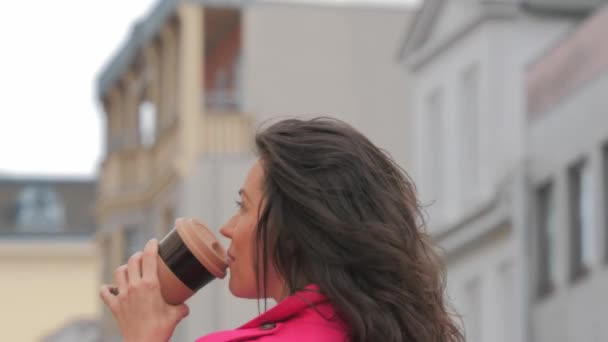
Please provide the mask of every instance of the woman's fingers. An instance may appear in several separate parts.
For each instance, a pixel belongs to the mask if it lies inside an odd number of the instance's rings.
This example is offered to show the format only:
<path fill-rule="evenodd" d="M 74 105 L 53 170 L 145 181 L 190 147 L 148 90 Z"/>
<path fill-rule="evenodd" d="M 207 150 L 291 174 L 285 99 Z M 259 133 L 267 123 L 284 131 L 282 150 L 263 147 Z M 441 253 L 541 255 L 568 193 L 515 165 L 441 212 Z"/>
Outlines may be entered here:
<path fill-rule="evenodd" d="M 117 294 L 118 296 L 119 292 L 118 287 L 114 286 L 111 286 L 110 289 L 110 293 L 111 293 L 116 296 Z"/>
<path fill-rule="evenodd" d="M 128 261 L 127 267 L 128 273 L 128 279 L 129 285 L 134 286 L 140 283 L 142 273 L 141 268 L 142 259 L 143 253 L 141 252 L 137 252 L 130 257 Z"/>
<path fill-rule="evenodd" d="M 105 304 L 109 307 L 117 321 L 125 340 L 142 341 L 158 340 L 168 341 L 177 324 L 189 314 L 189 309 L 185 304 L 174 306 L 165 303 L 160 292 L 157 274 L 158 242 L 152 239 L 146 246 L 143 252 L 136 253 L 129 259 L 128 263 L 117 268 L 114 274 L 115 282 L 119 288 L 119 296 L 112 294 L 113 285 L 103 285 L 100 289 L 100 296 Z"/>
<path fill-rule="evenodd" d="M 151 239 L 153 240 L 148 241 L 144 248 L 143 255 L 143 259 L 142 263 L 143 273 L 142 278 L 149 284 L 154 284 L 158 283 L 157 268 L 158 242 L 156 239 Z"/>
<path fill-rule="evenodd" d="M 111 289 L 115 287 L 111 285 L 105 285 L 105 284 L 101 286 L 100 291 L 99 293 L 101 298 L 106 305 L 113 312 L 115 312 L 116 305 L 118 300 L 114 294 L 113 294 Z"/>
<path fill-rule="evenodd" d="M 114 281 L 118 288 L 118 292 L 121 293 L 126 293 L 128 285 L 127 265 L 120 265 L 114 272 Z"/>
<path fill-rule="evenodd" d="M 176 306 L 172 306 L 173 311 L 176 322 L 180 322 L 183 318 L 187 317 L 190 311 L 188 306 L 185 304 L 181 304 Z"/>

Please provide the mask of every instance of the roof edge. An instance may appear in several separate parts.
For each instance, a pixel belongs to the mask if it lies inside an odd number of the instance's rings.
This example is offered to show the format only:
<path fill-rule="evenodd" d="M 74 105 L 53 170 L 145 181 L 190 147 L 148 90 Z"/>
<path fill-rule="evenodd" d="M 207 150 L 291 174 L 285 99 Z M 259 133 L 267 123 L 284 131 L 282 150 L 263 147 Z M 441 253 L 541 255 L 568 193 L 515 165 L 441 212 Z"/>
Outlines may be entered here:
<path fill-rule="evenodd" d="M 407 30 L 407 33 L 401 45 L 398 49 L 397 56 L 397 60 L 402 60 L 408 57 L 415 48 L 419 47 L 420 42 L 427 38 L 430 34 L 432 30 L 432 26 L 434 19 L 444 2 L 444 0 L 425 0 L 416 12 L 412 21 Z"/>
<path fill-rule="evenodd" d="M 560 17 L 584 17 L 603 4 L 607 2 L 606 0 L 578 0 L 574 2 L 566 0 L 520 0 L 512 4 L 523 11 L 536 15 Z M 414 19 L 409 31 L 398 50 L 397 58 L 402 61 L 406 59 L 417 49 L 421 47 L 432 32 L 435 23 L 434 22 L 445 0 L 426 0 Z M 483 3 L 492 4 L 492 0 L 479 0 Z"/>
<path fill-rule="evenodd" d="M 126 38 L 114 54 L 108 61 L 98 74 L 97 79 L 97 95 L 100 100 L 109 89 L 120 77 L 128 68 L 133 61 L 138 50 L 143 44 L 159 32 L 160 28 L 165 21 L 167 17 L 173 14 L 178 4 L 182 0 L 159 0 L 151 10 L 131 26 L 131 29 Z"/>
<path fill-rule="evenodd" d="M 101 69 L 97 75 L 97 88 L 96 93 L 98 100 L 103 98 L 108 91 L 128 68 L 136 57 L 139 50 L 143 45 L 159 33 L 162 26 L 170 16 L 174 15 L 177 8 L 181 3 L 194 3 L 206 6 L 215 7 L 244 7 L 253 3 L 268 4 L 278 4 L 288 6 L 306 5 L 307 6 L 323 6 L 339 8 L 367 8 L 371 6 L 378 9 L 393 9 L 397 8 L 406 10 L 412 8 L 412 5 L 385 4 L 362 3 L 350 4 L 335 4 L 318 2 L 296 1 L 288 3 L 280 0 L 159 0 L 151 9 L 132 25 L 131 29 L 126 38 L 120 45 L 114 54 Z"/>

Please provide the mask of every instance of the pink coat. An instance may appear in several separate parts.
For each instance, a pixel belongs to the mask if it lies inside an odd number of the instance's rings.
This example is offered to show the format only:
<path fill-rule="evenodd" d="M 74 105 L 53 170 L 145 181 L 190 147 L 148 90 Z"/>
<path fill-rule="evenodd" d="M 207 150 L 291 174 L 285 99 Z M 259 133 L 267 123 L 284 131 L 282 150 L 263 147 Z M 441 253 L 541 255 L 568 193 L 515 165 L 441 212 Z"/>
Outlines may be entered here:
<path fill-rule="evenodd" d="M 282 301 L 274 307 L 237 329 L 217 332 L 200 338 L 195 342 L 242 342 L 246 341 L 271 342 L 346 342 L 348 334 L 346 325 L 340 320 L 335 317 L 335 311 L 332 305 L 326 297 L 318 292 L 318 287 L 312 285 Z"/>

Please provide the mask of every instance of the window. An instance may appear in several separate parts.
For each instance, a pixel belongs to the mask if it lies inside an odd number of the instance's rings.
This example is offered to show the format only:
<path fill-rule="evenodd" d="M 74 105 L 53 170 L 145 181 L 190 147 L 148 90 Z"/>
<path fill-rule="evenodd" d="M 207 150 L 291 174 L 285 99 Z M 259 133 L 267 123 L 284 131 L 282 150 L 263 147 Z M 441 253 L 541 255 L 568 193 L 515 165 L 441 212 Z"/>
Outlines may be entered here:
<path fill-rule="evenodd" d="M 218 67 L 215 71 L 215 89 L 219 90 L 220 91 L 224 91 L 228 89 L 229 87 L 229 82 L 230 84 L 228 73 L 224 68 Z"/>
<path fill-rule="evenodd" d="M 479 127 L 479 74 L 477 66 L 473 66 L 466 69 L 463 73 L 461 79 L 461 100 L 459 124 L 461 128 L 460 133 L 461 174 L 463 193 L 470 194 L 474 194 L 477 188 L 479 179 L 479 147 L 480 149 L 479 136 L 480 132 Z"/>
<path fill-rule="evenodd" d="M 139 105 L 138 122 L 139 134 L 140 142 L 143 146 L 148 147 L 155 143 L 156 133 L 156 107 L 152 102 L 148 101 L 144 101 Z"/>
<path fill-rule="evenodd" d="M 585 161 L 573 165 L 569 170 L 570 228 L 570 279 L 574 280 L 584 276 L 589 270 L 592 260 L 593 252 L 592 247 L 593 243 L 592 228 L 592 194 L 590 169 Z"/>
<path fill-rule="evenodd" d="M 427 182 L 432 201 L 442 201 L 444 184 L 443 180 L 444 160 L 444 143 L 443 139 L 444 135 L 443 98 L 442 94 L 440 90 L 436 90 L 429 96 L 427 105 L 428 109 L 427 125 L 425 137 L 427 149 L 426 154 L 426 158 L 428 158 L 428 170 L 427 174 L 429 178 Z"/>
<path fill-rule="evenodd" d="M 556 261 L 557 261 L 556 250 L 557 218 L 555 204 L 554 192 L 552 182 L 539 187 L 536 191 L 536 205 L 537 215 L 536 219 L 537 233 L 537 243 L 536 247 L 537 255 L 538 276 L 537 283 L 537 296 L 543 297 L 552 292 L 557 278 Z"/>
<path fill-rule="evenodd" d="M 236 61 L 232 68 L 224 68 L 218 67 L 214 72 L 214 83 L 212 88 L 206 90 L 206 95 L 205 100 L 207 108 L 218 110 L 233 110 L 238 108 L 238 99 L 240 88 L 237 88 L 238 84 L 236 82 L 241 82 L 235 78 L 240 75 L 238 73 Z"/>
<path fill-rule="evenodd" d="M 59 195 L 52 187 L 43 185 L 28 185 L 19 194 L 17 200 L 16 222 L 17 228 L 20 232 L 59 232 L 65 228 L 65 207 Z"/>
<path fill-rule="evenodd" d="M 230 108 L 231 102 L 231 98 L 232 92 L 229 87 L 230 85 L 230 80 L 228 71 L 223 68 L 219 67 L 215 70 L 214 75 L 215 77 L 214 88 L 209 90 L 206 98 L 207 104 L 209 108 L 220 109 L 225 109 Z"/>

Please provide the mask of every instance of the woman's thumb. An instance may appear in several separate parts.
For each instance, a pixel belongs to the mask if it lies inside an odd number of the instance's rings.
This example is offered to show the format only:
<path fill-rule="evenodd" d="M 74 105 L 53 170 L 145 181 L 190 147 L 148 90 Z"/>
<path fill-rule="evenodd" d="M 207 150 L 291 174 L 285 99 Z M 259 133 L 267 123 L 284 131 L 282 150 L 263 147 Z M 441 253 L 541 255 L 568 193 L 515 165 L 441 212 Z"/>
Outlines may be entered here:
<path fill-rule="evenodd" d="M 185 304 L 179 304 L 181 305 L 174 306 L 174 310 L 173 310 L 177 322 L 181 321 L 182 319 L 188 316 L 189 312 L 189 307 Z"/>

